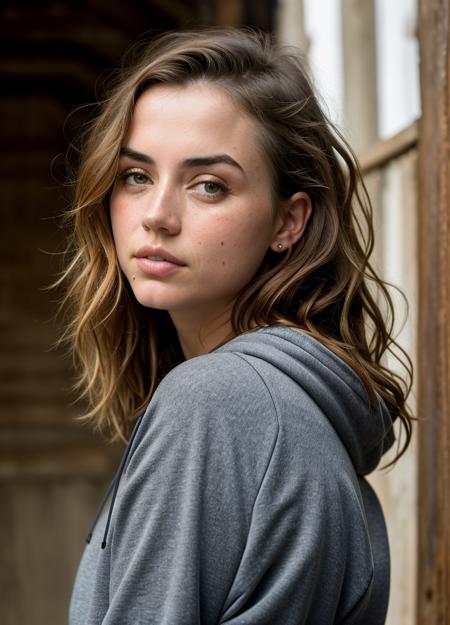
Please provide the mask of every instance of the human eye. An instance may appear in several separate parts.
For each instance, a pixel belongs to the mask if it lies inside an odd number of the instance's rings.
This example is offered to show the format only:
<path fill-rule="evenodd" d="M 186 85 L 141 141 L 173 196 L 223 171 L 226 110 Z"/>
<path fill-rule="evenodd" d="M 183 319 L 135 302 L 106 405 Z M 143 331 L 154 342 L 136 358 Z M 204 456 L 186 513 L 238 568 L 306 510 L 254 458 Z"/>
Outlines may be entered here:
<path fill-rule="evenodd" d="M 149 177 L 143 170 L 136 168 L 126 170 L 119 175 L 119 179 L 128 185 L 133 186 L 140 186 L 148 184 L 150 181 Z"/>
<path fill-rule="evenodd" d="M 225 184 L 210 180 L 206 180 L 196 184 L 195 187 L 203 187 L 203 192 L 200 192 L 200 194 L 207 199 L 215 199 L 225 196 L 229 190 Z"/>

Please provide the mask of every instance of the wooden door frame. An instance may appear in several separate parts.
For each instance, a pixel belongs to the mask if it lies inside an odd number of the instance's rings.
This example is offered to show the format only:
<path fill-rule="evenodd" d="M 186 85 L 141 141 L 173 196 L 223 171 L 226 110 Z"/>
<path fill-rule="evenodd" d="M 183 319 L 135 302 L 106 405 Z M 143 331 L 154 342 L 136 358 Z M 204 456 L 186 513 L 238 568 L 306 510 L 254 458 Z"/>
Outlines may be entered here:
<path fill-rule="evenodd" d="M 419 518 L 417 620 L 418 625 L 450 625 L 450 214 L 449 147 L 450 143 L 449 22 L 449 0 L 419 0 L 419 33 L 421 64 L 420 69 L 422 109 L 419 137 L 419 288 L 418 373 L 419 453 Z"/>

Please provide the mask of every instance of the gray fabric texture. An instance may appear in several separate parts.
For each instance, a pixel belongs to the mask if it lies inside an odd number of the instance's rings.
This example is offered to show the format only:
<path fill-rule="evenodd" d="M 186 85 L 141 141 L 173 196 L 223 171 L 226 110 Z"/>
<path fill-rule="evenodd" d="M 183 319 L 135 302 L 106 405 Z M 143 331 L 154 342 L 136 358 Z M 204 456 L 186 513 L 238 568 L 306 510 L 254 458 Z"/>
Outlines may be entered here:
<path fill-rule="evenodd" d="M 106 514 L 101 517 L 79 566 L 70 606 L 70 625 L 374 625 L 384 624 L 389 592 L 389 550 L 382 511 L 377 498 L 364 476 L 371 472 L 394 441 L 390 416 L 381 397 L 370 412 L 361 380 L 348 365 L 311 336 L 284 326 L 274 326 L 241 335 L 209 354 L 187 360 L 172 370 L 161 382 L 144 415 L 121 480 L 106 548 L 100 549 Z"/>

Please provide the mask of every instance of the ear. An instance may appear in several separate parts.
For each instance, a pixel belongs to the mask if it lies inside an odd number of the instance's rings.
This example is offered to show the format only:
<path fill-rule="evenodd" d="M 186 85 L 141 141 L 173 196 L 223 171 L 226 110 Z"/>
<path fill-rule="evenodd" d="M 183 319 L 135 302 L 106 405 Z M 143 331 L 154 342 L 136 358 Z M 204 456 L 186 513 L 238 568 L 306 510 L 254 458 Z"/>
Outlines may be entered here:
<path fill-rule="evenodd" d="M 305 192 L 300 191 L 295 193 L 287 200 L 283 200 L 279 208 L 279 216 L 276 222 L 274 237 L 270 247 L 277 252 L 282 252 L 297 242 L 301 237 L 305 229 L 312 212 L 312 203 L 309 195 Z"/>

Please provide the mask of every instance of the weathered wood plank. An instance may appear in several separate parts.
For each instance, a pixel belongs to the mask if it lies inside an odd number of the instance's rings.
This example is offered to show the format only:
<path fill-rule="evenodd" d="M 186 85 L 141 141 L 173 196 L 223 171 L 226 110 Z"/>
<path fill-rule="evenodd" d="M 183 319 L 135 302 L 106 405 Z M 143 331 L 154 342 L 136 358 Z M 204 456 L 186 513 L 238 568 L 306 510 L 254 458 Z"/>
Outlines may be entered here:
<path fill-rule="evenodd" d="M 450 139 L 449 118 L 450 111 L 449 100 L 449 0 L 420 0 L 419 34 L 421 50 L 421 84 L 423 113 L 420 125 L 419 158 L 419 242 L 420 266 L 419 285 L 419 415 L 422 419 L 419 430 L 419 554 L 418 625 L 444 625 L 450 623 L 450 270 L 449 143 Z"/>
<path fill-rule="evenodd" d="M 408 126 L 388 139 L 378 141 L 373 144 L 370 149 L 363 153 L 359 158 L 362 171 L 365 175 L 377 169 L 384 167 L 410 150 L 417 147 L 419 132 L 419 119 Z"/>

